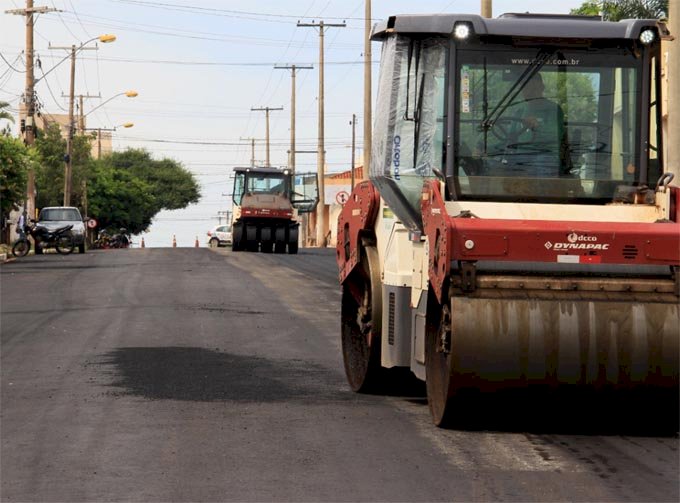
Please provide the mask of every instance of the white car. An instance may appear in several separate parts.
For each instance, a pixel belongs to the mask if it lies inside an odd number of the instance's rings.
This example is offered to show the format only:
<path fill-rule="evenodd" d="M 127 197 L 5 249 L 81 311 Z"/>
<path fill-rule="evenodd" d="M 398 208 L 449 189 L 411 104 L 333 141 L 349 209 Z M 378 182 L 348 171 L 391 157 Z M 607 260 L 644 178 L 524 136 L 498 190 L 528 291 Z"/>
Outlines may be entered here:
<path fill-rule="evenodd" d="M 85 241 L 85 225 L 78 208 L 74 207 L 45 207 L 41 209 L 36 226 L 45 228 L 49 231 L 53 231 L 61 227 L 68 225 L 73 225 L 70 232 L 73 238 L 74 244 L 78 248 L 80 253 L 85 253 L 86 248 Z M 42 248 L 39 242 L 35 246 L 35 254 L 42 254 Z"/>
<path fill-rule="evenodd" d="M 207 233 L 208 237 L 208 247 L 215 248 L 221 246 L 226 246 L 231 245 L 232 241 L 232 234 L 230 226 L 225 225 L 221 225 L 214 228 Z"/>

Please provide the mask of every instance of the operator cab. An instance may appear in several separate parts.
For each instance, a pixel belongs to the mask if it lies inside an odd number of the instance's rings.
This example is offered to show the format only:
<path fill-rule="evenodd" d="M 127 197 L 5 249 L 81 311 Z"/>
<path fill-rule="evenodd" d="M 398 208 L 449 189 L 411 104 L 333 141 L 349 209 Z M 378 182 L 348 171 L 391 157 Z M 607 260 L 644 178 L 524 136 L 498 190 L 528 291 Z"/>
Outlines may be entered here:
<path fill-rule="evenodd" d="M 660 39 L 668 34 L 664 25 L 654 20 L 629 20 L 603 23 L 598 17 L 520 14 L 507 14 L 495 19 L 484 19 L 476 15 L 397 16 L 375 26 L 373 38 L 383 42 L 370 176 L 385 200 L 408 229 L 421 230 L 420 201 L 424 178 L 445 179 L 449 198 L 464 201 L 600 204 L 625 203 L 654 204 L 653 190 L 662 173 L 661 107 L 656 98 L 660 95 Z"/>
<path fill-rule="evenodd" d="M 290 199 L 291 188 L 290 175 L 287 170 L 280 170 L 272 168 L 234 168 L 234 172 L 235 180 L 233 194 L 233 200 L 235 204 L 241 205 L 244 195 L 275 195 Z"/>
<path fill-rule="evenodd" d="M 273 196 L 288 201 L 301 213 L 310 212 L 314 210 L 318 201 L 318 191 L 316 173 L 295 174 L 294 179 L 291 171 L 287 169 L 265 168 L 259 167 L 255 168 L 235 167 L 234 172 L 234 186 L 232 195 L 234 204 L 241 206 L 245 197 L 254 196 Z"/>

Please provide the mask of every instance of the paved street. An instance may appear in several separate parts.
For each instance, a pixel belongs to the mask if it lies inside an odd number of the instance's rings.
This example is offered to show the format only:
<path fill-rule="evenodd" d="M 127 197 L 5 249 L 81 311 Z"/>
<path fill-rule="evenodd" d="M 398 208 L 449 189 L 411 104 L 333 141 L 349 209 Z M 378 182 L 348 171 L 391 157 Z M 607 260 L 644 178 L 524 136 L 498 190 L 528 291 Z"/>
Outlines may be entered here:
<path fill-rule="evenodd" d="M 553 417 L 540 418 L 541 429 L 511 421 L 517 411 L 509 407 L 482 428 L 438 429 L 431 425 L 427 405 L 417 388 L 410 396 L 364 396 L 351 393 L 345 384 L 339 341 L 339 293 L 333 250 L 300 250 L 299 256 L 234 253 L 225 249 L 145 249 L 94 251 L 86 254 L 33 256 L 0 266 L 1 296 L 1 501 L 29 501 L 679 501 L 678 439 L 675 432 L 631 431 L 613 426 L 624 417 L 604 418 L 611 430 L 566 429 Z"/>

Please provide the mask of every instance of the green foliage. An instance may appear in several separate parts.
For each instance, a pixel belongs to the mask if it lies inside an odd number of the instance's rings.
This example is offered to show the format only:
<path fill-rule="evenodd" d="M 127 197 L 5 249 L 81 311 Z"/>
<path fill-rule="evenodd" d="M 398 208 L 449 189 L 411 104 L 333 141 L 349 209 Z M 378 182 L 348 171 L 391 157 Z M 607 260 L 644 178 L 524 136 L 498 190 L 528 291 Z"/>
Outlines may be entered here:
<path fill-rule="evenodd" d="M 89 211 L 98 221 L 99 229 L 117 229 L 124 228 L 133 234 L 137 234 L 147 229 L 155 213 L 156 202 L 149 184 L 135 176 L 128 170 L 112 167 L 100 161 L 92 163 L 91 179 L 88 185 L 88 193 Z"/>
<path fill-rule="evenodd" d="M 106 158 L 105 162 L 114 167 L 126 169 L 150 185 L 157 205 L 157 211 L 180 209 L 185 207 L 189 204 L 198 202 L 200 195 L 199 187 L 193 175 L 178 162 L 171 159 L 154 160 L 146 150 L 140 149 L 130 149 L 122 152 L 115 152 Z"/>
<path fill-rule="evenodd" d="M 93 162 L 94 172 L 90 178 L 90 214 L 100 221 L 100 227 L 116 229 L 120 227 L 126 228 L 133 233 L 138 233 L 147 229 L 155 215 L 162 210 L 180 209 L 198 201 L 200 197 L 199 187 L 192 173 L 185 169 L 179 162 L 169 159 L 154 160 L 148 151 L 137 149 L 130 149 L 122 152 L 115 152 L 98 161 Z M 115 204 L 94 206 L 92 201 L 101 195 L 97 190 L 106 190 L 108 199 L 115 197 L 125 200 L 127 194 L 120 193 L 124 188 L 117 182 L 124 179 L 141 182 L 128 190 L 144 189 L 145 193 L 138 206 L 127 210 L 113 211 Z M 114 173 L 114 177 L 103 185 L 96 185 L 101 172 Z M 95 207 L 99 211 L 104 211 L 104 214 L 96 213 Z M 92 188 L 94 183 L 97 188 Z"/>
<path fill-rule="evenodd" d="M 27 172 L 33 161 L 27 149 L 20 140 L 4 136 L 0 136 L 0 207 L 3 214 L 8 214 L 12 209 L 16 209 L 25 198 L 26 190 Z"/>
<path fill-rule="evenodd" d="M 64 155 L 66 151 L 66 142 L 61 136 L 60 127 L 56 124 L 52 124 L 41 134 L 36 138 L 35 145 L 40 161 L 40 165 L 36 172 L 36 186 L 37 194 L 36 205 L 38 209 L 45 206 L 60 206 L 63 202 L 64 170 Z"/>
<path fill-rule="evenodd" d="M 9 103 L 0 100 L 0 121 L 5 120 L 9 121 L 10 123 L 14 123 L 14 119 L 13 115 L 9 112 L 4 109 L 9 108 Z M 11 132 L 11 126 L 7 123 L 0 131 L 0 135 L 5 136 L 10 136 Z"/>
<path fill-rule="evenodd" d="M 601 6 L 602 2 L 595 0 L 585 1 L 580 7 L 571 10 L 571 15 L 577 15 L 596 16 L 600 15 Z"/>
<path fill-rule="evenodd" d="M 67 150 L 66 140 L 62 137 L 59 125 L 53 123 L 42 134 L 38 136 L 35 143 L 41 162 L 36 174 L 36 185 L 38 194 L 36 203 L 38 207 L 51 206 L 58 206 L 63 204 L 64 177 L 64 157 Z M 72 174 L 72 185 L 71 204 L 75 206 L 82 206 L 83 194 L 83 181 L 87 178 L 91 156 L 91 136 L 76 135 L 73 139 Z"/>
<path fill-rule="evenodd" d="M 183 208 L 200 199 L 199 187 L 193 175 L 178 162 L 170 159 L 154 160 L 147 151 L 135 149 L 113 153 L 100 160 L 92 160 L 91 155 L 91 136 L 74 136 L 73 143 L 71 205 L 82 207 L 84 182 L 87 182 L 88 213 L 98 220 L 100 228 L 118 229 L 125 228 L 133 234 L 140 233 L 148 228 L 153 217 L 161 210 Z M 66 151 L 66 141 L 62 138 L 59 125 L 51 125 L 36 141 L 36 148 L 40 161 L 40 167 L 35 175 L 38 193 L 37 207 L 60 206 L 63 202 L 64 168 L 64 155 Z"/>
<path fill-rule="evenodd" d="M 609 21 L 618 21 L 624 19 L 667 19 L 669 0 L 590 0 L 585 2 L 578 8 L 572 9 L 571 14 L 590 15 L 598 15 L 601 13 L 604 20 Z"/>
<path fill-rule="evenodd" d="M 91 179 L 91 146 L 92 136 L 88 135 L 79 135 L 74 137 L 73 142 L 72 180 L 71 205 L 83 207 L 83 197 L 84 181 Z"/>

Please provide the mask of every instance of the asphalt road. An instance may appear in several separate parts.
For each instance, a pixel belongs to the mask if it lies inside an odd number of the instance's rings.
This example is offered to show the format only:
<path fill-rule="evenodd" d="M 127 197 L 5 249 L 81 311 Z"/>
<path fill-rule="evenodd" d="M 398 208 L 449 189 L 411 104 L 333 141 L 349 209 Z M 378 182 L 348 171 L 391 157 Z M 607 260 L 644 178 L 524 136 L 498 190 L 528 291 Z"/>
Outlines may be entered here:
<path fill-rule="evenodd" d="M 443 430 L 431 426 L 426 402 L 415 388 L 410 396 L 364 396 L 351 393 L 345 385 L 339 342 L 339 296 L 333 250 L 303 250 L 295 257 L 183 248 L 97 251 L 83 255 L 30 257 L 0 266 L 1 308 L 0 501 L 32 501 L 679 501 L 678 434 L 628 430 L 616 427 L 622 417 L 605 418 L 596 432 L 582 426 L 564 429 L 564 422 L 547 415 L 529 426 L 515 420 L 517 407 L 504 408 L 482 425 Z M 654 423 L 657 410 L 643 411 Z M 577 410 L 578 415 L 589 417 L 590 410 Z"/>

